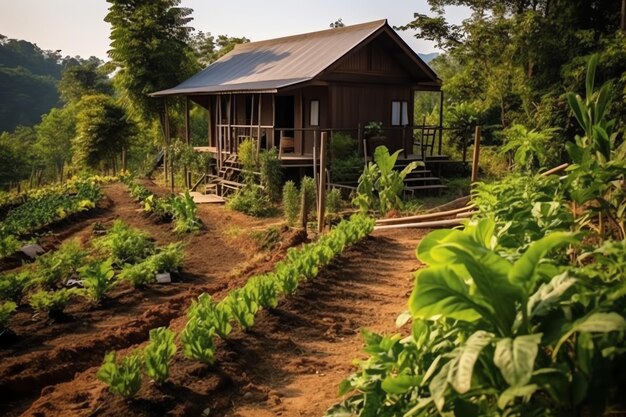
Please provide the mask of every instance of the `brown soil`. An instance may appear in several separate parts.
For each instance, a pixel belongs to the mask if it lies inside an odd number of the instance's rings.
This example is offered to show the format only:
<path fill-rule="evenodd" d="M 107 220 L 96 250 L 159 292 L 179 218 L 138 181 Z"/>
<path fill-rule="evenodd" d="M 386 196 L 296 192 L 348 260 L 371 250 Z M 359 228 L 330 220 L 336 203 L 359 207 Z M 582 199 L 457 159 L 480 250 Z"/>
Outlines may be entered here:
<path fill-rule="evenodd" d="M 315 280 L 303 284 L 294 298 L 283 301 L 276 310 L 261 312 L 253 329 L 246 334 L 236 329 L 227 342 L 218 342 L 218 358 L 212 367 L 183 358 L 180 351 L 175 357 L 168 382 L 159 387 L 145 378 L 141 390 L 134 400 L 124 400 L 111 394 L 95 376 L 106 350 L 121 350 L 123 355 L 144 343 L 151 328 L 166 325 L 180 331 L 185 322 L 184 311 L 191 299 L 205 290 L 220 299 L 232 288 L 241 286 L 250 275 L 271 269 L 287 247 L 300 243 L 303 236 L 282 231 L 281 242 L 273 252 L 261 252 L 247 232 L 280 223 L 279 219 L 257 220 L 213 206 L 202 206 L 199 211 L 207 229 L 200 234 L 183 238 L 187 244 L 185 263 L 179 282 L 139 291 L 126 287 L 118 288 L 108 305 L 96 310 L 78 301 L 69 311 L 69 319 L 62 323 L 30 318 L 33 312 L 23 306 L 10 323 L 20 338 L 8 348 L 0 348 L 0 414 L 32 416 L 260 416 L 321 416 L 328 407 L 337 401 L 337 385 L 353 371 L 352 358 L 364 357 L 359 329 L 393 332 L 395 319 L 405 308 L 412 285 L 411 271 L 420 266 L 413 253 L 423 232 L 403 231 L 375 234 L 347 251 L 321 272 Z M 106 225 L 117 217 L 150 233 L 159 245 L 178 239 L 167 224 L 158 225 L 145 218 L 128 196 L 125 187 L 116 184 L 106 187 L 112 204 L 106 217 L 87 220 L 85 225 L 63 239 L 81 236 L 88 241 L 93 223 L 99 221 Z"/>

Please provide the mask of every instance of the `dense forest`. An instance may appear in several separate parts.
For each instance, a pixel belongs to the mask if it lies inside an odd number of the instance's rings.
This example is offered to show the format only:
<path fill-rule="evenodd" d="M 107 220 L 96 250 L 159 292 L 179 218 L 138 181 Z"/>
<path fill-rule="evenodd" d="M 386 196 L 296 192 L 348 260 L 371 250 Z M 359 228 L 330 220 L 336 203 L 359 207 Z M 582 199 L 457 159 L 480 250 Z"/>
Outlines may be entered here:
<path fill-rule="evenodd" d="M 162 103 L 148 97 L 148 93 L 175 85 L 226 53 L 236 44 L 249 40 L 197 31 L 191 27 L 193 10 L 180 7 L 178 0 L 140 1 L 111 0 L 106 20 L 112 27 L 109 61 L 104 63 L 96 58 L 62 57 L 58 51 L 44 51 L 24 40 L 0 37 L 0 131 L 5 131 L 0 138 L 0 185 L 5 188 L 27 180 L 30 184 L 63 179 L 67 172 L 114 170 L 130 166 L 137 170 L 149 162 L 163 145 Z M 564 158 L 563 145 L 566 139 L 573 137 L 576 127 L 565 98 L 566 91 L 583 92 L 585 68 L 590 56 L 598 54 L 598 82 L 611 81 L 612 101 L 610 116 L 623 121 L 626 117 L 626 39 L 620 0 L 514 0 L 500 1 L 478 0 L 429 0 L 432 15 L 417 15 L 399 30 L 415 30 L 418 37 L 434 41 L 443 52 L 430 63 L 443 81 L 446 126 L 469 131 L 476 123 L 485 126 L 487 143 L 511 150 L 528 138 L 540 150 L 541 164 L 556 163 Z M 437 100 L 418 97 L 415 118 L 435 119 L 439 113 Z M 199 141 L 206 136 L 206 124 L 200 107 L 192 110 L 192 137 Z M 446 6 L 466 6 L 471 16 L 458 25 L 445 21 Z M 182 105 L 173 101 L 172 129 L 175 137 L 180 137 Z M 160 18 L 148 21 L 137 19 L 146 13 Z M 487 161 L 486 169 L 494 165 Z"/>

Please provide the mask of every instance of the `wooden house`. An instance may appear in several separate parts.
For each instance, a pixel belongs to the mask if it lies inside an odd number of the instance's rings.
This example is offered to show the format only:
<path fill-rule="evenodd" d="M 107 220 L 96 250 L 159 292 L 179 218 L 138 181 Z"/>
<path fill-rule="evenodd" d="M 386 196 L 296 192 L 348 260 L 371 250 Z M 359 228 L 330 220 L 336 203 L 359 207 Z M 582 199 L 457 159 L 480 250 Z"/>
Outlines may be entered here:
<path fill-rule="evenodd" d="M 424 147 L 415 146 L 413 136 L 415 126 L 413 118 L 414 96 L 416 91 L 440 91 L 441 82 L 431 68 L 405 43 L 384 19 L 361 24 L 268 40 L 237 45 L 232 51 L 197 74 L 175 87 L 154 93 L 152 97 L 183 96 L 207 109 L 209 130 L 207 145 L 195 149 L 215 154 L 218 172 L 224 172 L 224 165 L 229 166 L 241 142 L 250 137 L 256 139 L 258 149 L 278 148 L 282 167 L 298 167 L 301 171 L 316 164 L 321 133 L 328 132 L 331 138 L 336 131 L 348 134 L 357 142 L 359 152 L 366 158 L 375 146 L 384 144 L 392 151 L 402 149 L 401 159 L 424 159 Z M 370 122 L 381 122 L 385 133 L 373 143 L 369 143 L 363 129 Z"/>

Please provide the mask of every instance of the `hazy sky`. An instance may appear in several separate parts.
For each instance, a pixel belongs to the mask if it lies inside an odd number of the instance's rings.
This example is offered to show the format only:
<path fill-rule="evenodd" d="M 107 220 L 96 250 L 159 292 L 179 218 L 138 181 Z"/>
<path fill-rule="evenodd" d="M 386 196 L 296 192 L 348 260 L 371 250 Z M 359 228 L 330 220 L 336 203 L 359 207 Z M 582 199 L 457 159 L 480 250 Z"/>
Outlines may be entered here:
<path fill-rule="evenodd" d="M 411 20 L 414 12 L 429 13 L 426 0 L 319 0 L 306 2 L 295 0 L 268 0 L 263 2 L 256 0 L 183 0 L 181 5 L 194 9 L 191 26 L 196 29 L 216 35 L 245 36 L 254 41 L 324 29 L 328 28 L 329 24 L 339 18 L 347 25 L 387 18 L 391 25 L 402 25 Z M 108 3 L 103 0 L 0 0 L 0 33 L 11 38 L 23 39 L 35 43 L 44 50 L 60 50 L 63 55 L 88 57 L 93 55 L 106 60 L 109 46 L 109 25 L 102 20 L 107 13 Z M 414 38 L 411 32 L 399 32 L 416 52 L 426 53 L 436 51 L 432 43 Z M 467 11 L 459 8 L 451 8 L 446 11 L 448 19 L 458 22 L 467 16 Z"/>

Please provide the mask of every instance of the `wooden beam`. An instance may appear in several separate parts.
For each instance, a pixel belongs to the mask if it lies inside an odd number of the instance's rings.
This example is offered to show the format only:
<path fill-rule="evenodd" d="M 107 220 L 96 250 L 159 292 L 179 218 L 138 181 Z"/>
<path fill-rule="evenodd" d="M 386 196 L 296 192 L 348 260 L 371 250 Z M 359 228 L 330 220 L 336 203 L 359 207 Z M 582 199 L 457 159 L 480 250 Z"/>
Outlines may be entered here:
<path fill-rule="evenodd" d="M 439 219 L 452 216 L 471 211 L 475 206 L 471 205 L 460 208 L 439 212 L 405 217 L 397 218 L 385 219 L 377 220 L 375 225 L 386 225 L 404 223 L 410 223 L 414 222 L 430 220 Z"/>
<path fill-rule="evenodd" d="M 190 116 L 189 99 L 186 95 L 185 100 L 185 142 L 187 146 L 190 146 Z M 191 186 L 191 182 L 189 178 L 190 173 L 186 164 L 185 163 L 184 170 L 184 174 L 185 186 L 188 190 Z"/>
<path fill-rule="evenodd" d="M 322 232 L 324 227 L 325 215 L 326 187 L 326 152 L 327 132 L 322 132 L 321 136 L 320 151 L 320 172 L 319 195 L 318 218 L 318 233 Z"/>
<path fill-rule="evenodd" d="M 412 223 L 391 225 L 387 225 L 375 226 L 373 230 L 385 230 L 407 228 L 425 228 L 429 229 L 434 228 L 441 228 L 461 225 L 464 219 L 451 219 L 449 220 L 441 220 L 431 221 Z"/>

